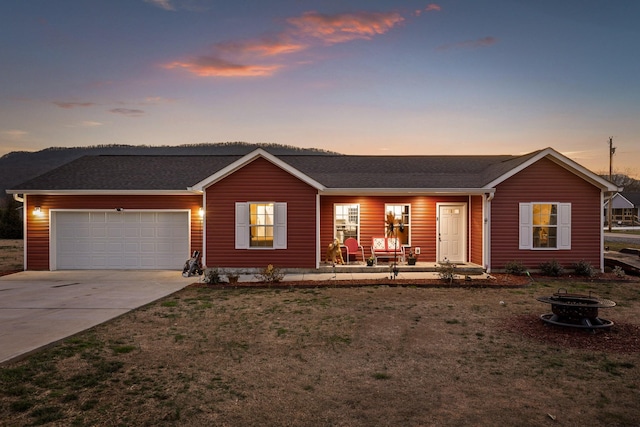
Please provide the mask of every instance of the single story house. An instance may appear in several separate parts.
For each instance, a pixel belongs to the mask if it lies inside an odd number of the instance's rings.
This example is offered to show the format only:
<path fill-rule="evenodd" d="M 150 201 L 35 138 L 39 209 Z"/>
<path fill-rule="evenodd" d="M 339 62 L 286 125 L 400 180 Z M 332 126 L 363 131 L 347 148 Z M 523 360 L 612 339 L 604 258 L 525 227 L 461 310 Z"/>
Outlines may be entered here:
<path fill-rule="evenodd" d="M 618 225 L 635 226 L 640 225 L 640 192 L 617 192 L 610 198 L 606 198 L 604 208 L 605 223 L 608 223 L 609 214 L 611 214 L 611 221 L 612 225 Z M 612 209 L 609 213 L 609 206 L 610 200 Z"/>
<path fill-rule="evenodd" d="M 86 156 L 6 191 L 25 203 L 25 270 L 83 269 L 180 269 L 193 250 L 201 250 L 205 267 L 238 268 L 262 268 L 269 264 L 284 268 L 318 269 L 324 262 L 326 247 L 333 241 L 353 237 L 363 246 L 365 258 L 371 254 L 372 239 L 393 232 L 405 249 L 420 253 L 419 262 L 451 261 L 472 263 L 497 273 L 513 260 L 535 269 L 540 263 L 554 259 L 567 266 L 584 259 L 597 268 L 604 269 L 602 208 L 606 192 L 618 191 L 618 187 L 550 148 L 523 155 L 427 156 L 276 155 L 259 148 L 244 156 Z"/>

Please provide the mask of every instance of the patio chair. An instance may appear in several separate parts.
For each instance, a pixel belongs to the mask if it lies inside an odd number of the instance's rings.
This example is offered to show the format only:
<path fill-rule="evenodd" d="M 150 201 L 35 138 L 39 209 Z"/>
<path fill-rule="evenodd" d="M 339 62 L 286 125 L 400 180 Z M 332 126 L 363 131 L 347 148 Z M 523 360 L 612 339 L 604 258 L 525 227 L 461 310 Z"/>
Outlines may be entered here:
<path fill-rule="evenodd" d="M 364 252 L 364 248 L 358 242 L 355 238 L 351 237 L 344 240 L 344 245 L 347 250 L 347 262 L 350 262 L 350 257 L 352 254 L 357 262 L 357 251 L 361 251 L 363 263 L 365 261 Z"/>

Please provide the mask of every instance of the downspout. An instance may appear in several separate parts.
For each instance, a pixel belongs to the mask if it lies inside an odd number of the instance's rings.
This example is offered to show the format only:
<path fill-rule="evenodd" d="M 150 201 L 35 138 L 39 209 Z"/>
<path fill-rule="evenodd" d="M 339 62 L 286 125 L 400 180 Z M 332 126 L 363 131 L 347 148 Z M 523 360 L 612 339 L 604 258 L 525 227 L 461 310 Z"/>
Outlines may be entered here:
<path fill-rule="evenodd" d="M 471 263 L 472 257 L 472 246 L 473 242 L 472 223 L 472 199 L 471 195 L 468 195 L 468 201 L 467 224 L 467 237 L 466 235 L 467 241 L 467 261 Z"/>
<path fill-rule="evenodd" d="M 491 202 L 494 197 L 495 193 L 489 193 L 484 195 L 485 201 L 483 205 L 483 209 L 484 229 L 483 236 L 484 258 L 483 263 L 485 266 L 487 273 L 491 273 L 491 241 L 490 237 L 491 229 Z"/>
<path fill-rule="evenodd" d="M 604 216 L 601 211 L 601 219 L 600 232 L 600 271 L 604 273 Z M 605 191 L 601 189 L 600 202 L 600 206 L 604 206 L 605 195 Z M 609 200 L 608 211 L 610 211 L 611 207 L 611 197 Z"/>
<path fill-rule="evenodd" d="M 14 193 L 13 196 L 16 201 L 23 203 L 23 236 L 23 269 L 25 272 L 28 268 L 27 249 L 28 244 L 27 233 L 27 202 L 26 200 L 27 196 L 23 194 L 23 197 L 19 197 L 18 195 Z"/>
<path fill-rule="evenodd" d="M 316 192 L 316 260 L 315 265 L 316 263 L 316 269 L 319 269 L 321 256 L 320 239 L 320 194 Z"/>
<path fill-rule="evenodd" d="M 203 191 L 202 203 L 203 215 L 200 219 L 201 223 L 202 243 L 202 255 L 201 259 L 203 262 L 203 268 L 207 269 L 206 260 L 207 247 L 206 242 L 206 221 L 207 217 L 206 206 L 207 206 L 206 199 L 206 191 Z"/>

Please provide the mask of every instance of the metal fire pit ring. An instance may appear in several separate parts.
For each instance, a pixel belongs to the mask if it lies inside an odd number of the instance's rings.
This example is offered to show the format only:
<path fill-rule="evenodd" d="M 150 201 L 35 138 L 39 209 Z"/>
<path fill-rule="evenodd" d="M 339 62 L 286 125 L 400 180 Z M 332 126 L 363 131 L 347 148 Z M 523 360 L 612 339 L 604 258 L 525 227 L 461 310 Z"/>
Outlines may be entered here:
<path fill-rule="evenodd" d="M 537 300 L 552 305 L 552 313 L 544 314 L 540 316 L 541 320 L 547 323 L 555 325 L 589 329 L 608 328 L 614 324 L 611 320 L 598 318 L 598 310 L 601 308 L 609 308 L 614 307 L 616 303 L 607 299 L 602 299 L 592 295 L 591 292 L 587 295 L 577 294 L 570 294 L 564 289 L 560 289 L 551 296 L 538 297 Z"/>

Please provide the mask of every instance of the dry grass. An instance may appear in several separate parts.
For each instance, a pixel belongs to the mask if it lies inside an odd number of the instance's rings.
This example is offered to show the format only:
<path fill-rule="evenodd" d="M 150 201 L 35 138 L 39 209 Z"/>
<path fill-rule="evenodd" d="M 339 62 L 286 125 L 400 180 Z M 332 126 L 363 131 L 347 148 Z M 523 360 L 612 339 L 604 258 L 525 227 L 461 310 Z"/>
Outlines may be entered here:
<path fill-rule="evenodd" d="M 23 269 L 23 240 L 11 239 L 0 239 L 0 272 L 5 271 L 14 271 Z"/>
<path fill-rule="evenodd" d="M 640 418 L 640 363 L 637 350 L 640 332 L 640 284 L 636 279 L 621 283 L 538 283 L 522 289 L 484 289 L 389 287 L 294 289 L 234 289 L 190 288 L 78 336 L 62 345 L 0 370 L 0 424 L 103 425 L 185 425 L 396 426 L 523 425 L 596 426 L 637 425 Z M 534 298 L 554 292 L 561 285 L 574 292 L 594 292 L 619 303 L 600 315 L 617 323 L 611 331 L 594 335 L 587 333 L 574 334 L 574 342 L 628 342 L 636 345 L 615 347 L 620 351 L 586 350 L 551 339 L 558 330 L 544 326 L 536 317 L 550 308 Z M 526 334 L 517 327 L 526 317 L 532 318 Z"/>

